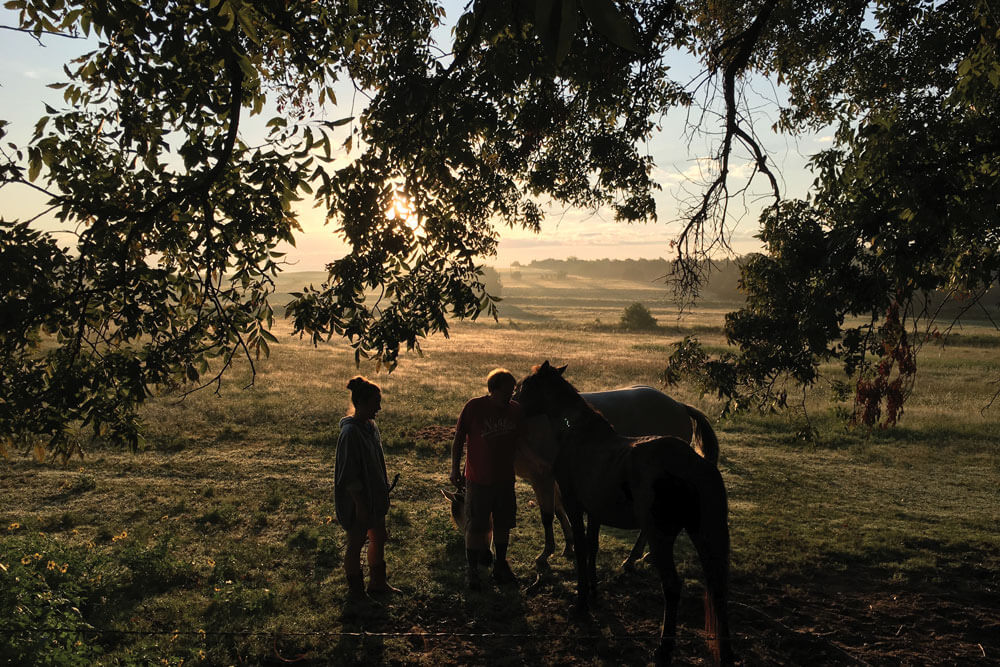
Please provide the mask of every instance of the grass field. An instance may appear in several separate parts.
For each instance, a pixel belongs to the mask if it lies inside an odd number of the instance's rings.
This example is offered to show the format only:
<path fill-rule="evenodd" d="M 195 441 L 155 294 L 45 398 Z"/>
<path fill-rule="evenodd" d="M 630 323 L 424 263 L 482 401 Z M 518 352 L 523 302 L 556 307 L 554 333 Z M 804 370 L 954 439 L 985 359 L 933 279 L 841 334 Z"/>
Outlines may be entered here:
<path fill-rule="evenodd" d="M 677 320 L 658 286 L 523 274 L 505 277 L 500 322 L 458 323 L 449 339 L 434 337 L 386 377 L 367 364 L 356 370 L 349 348 L 339 340 L 316 348 L 282 333 L 249 390 L 247 364 L 238 367 L 217 396 L 206 390 L 186 398 L 158 397 L 145 408 L 146 449 L 134 455 L 91 444 L 86 458 L 61 465 L 18 456 L 0 464 L 0 662 L 64 664 L 566 664 L 645 664 L 653 647 L 661 609 L 659 583 L 651 567 L 627 576 L 618 570 L 634 535 L 605 530 L 600 556 L 601 602 L 589 621 L 577 622 L 568 613 L 575 589 L 571 563 L 554 556 L 555 580 L 536 594 L 490 588 L 474 594 L 463 590 L 463 546 L 438 490 L 446 487 L 453 423 L 465 400 L 484 391 L 483 378 L 493 366 L 504 365 L 519 376 L 544 359 L 569 366 L 566 377 L 583 392 L 657 381 L 672 342 L 691 332 L 721 347 L 721 321 L 731 304 L 709 303 Z M 718 422 L 722 471 L 730 496 L 734 647 L 746 665 L 857 664 L 879 665 L 1000 664 L 1000 406 L 985 411 L 1000 376 L 1000 334 L 968 323 L 951 346 L 923 348 L 917 386 L 900 427 L 870 434 L 845 427 L 842 410 L 820 386 L 807 402 L 818 441 L 797 438 L 804 424 L 799 414 L 743 415 Z M 383 384 L 383 410 L 379 416 L 390 474 L 401 473 L 390 513 L 389 572 L 404 594 L 359 614 L 344 614 L 345 581 L 339 566 L 344 535 L 333 518 L 333 462 L 339 419 L 347 410 L 346 381 L 359 371 Z M 688 542 L 680 540 L 677 557 L 684 582 L 677 664 L 707 664 L 701 636 L 700 574 Z M 519 524 L 512 537 L 511 562 L 525 584 L 533 578 L 532 561 L 541 546 L 541 531 L 529 487 L 518 482 Z M 664 326 L 658 333 L 624 334 L 612 330 L 625 305 L 643 301 Z M 715 417 L 721 406 L 683 385 L 667 391 Z"/>

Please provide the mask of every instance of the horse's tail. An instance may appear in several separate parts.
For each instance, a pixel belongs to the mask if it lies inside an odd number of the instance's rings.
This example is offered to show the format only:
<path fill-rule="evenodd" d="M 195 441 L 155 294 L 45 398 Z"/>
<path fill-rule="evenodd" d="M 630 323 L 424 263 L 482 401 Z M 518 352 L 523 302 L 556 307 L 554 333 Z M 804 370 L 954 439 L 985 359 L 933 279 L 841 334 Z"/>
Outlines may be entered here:
<path fill-rule="evenodd" d="M 707 416 L 695 408 L 689 405 L 685 405 L 689 417 L 695 421 L 696 427 L 694 435 L 698 441 L 698 450 L 702 457 L 717 467 L 719 455 L 719 443 L 715 432 Z"/>

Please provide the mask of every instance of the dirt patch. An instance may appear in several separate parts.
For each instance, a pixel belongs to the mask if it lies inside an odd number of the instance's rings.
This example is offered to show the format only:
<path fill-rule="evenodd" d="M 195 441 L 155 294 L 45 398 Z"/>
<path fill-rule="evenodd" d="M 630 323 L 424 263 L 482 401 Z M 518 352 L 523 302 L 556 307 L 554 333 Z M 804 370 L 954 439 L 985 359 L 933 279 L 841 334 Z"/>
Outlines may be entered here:
<path fill-rule="evenodd" d="M 966 594 L 944 595 L 927 592 L 843 591 L 827 595 L 820 589 L 794 593 L 779 589 L 763 588 L 753 595 L 740 594 L 733 602 L 733 618 L 748 664 L 788 664 L 933 665 L 1000 664 L 1000 626 L 995 599 Z"/>
<path fill-rule="evenodd" d="M 455 426 L 428 425 L 420 428 L 406 431 L 403 433 L 404 437 L 417 441 L 425 441 L 433 443 L 447 442 L 449 443 L 453 441 L 455 436 Z"/>

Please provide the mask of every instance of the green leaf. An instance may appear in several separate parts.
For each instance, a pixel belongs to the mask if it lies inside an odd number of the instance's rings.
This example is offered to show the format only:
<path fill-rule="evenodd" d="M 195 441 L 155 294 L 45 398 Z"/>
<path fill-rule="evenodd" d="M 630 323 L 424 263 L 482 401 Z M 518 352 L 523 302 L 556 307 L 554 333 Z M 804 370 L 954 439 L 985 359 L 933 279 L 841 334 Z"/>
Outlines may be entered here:
<path fill-rule="evenodd" d="M 41 156 L 39 155 L 30 156 L 30 150 L 29 153 L 29 169 L 28 180 L 34 182 L 38 176 L 40 172 L 42 164 Z"/>
<path fill-rule="evenodd" d="M 646 51 L 639 46 L 636 33 L 632 25 L 625 17 L 612 0 L 580 0 L 580 5 L 595 29 L 619 47 L 637 54 L 642 54 Z"/>
<path fill-rule="evenodd" d="M 240 54 L 237 59 L 240 68 L 246 78 L 251 81 L 257 79 L 258 74 L 254 66 L 247 56 Z"/>
<path fill-rule="evenodd" d="M 247 5 L 242 5 L 236 12 L 236 17 L 242 29 L 255 44 L 260 45 L 260 40 L 258 33 L 251 16 L 249 15 L 250 9 Z"/>
<path fill-rule="evenodd" d="M 236 16 L 228 0 L 224 0 L 220 6 L 218 15 L 226 20 L 223 30 L 228 32 L 232 30 L 236 21 Z"/>
<path fill-rule="evenodd" d="M 333 121 L 321 121 L 322 124 L 328 127 L 332 128 L 342 126 L 347 124 L 355 120 L 355 116 L 349 116 Z"/>

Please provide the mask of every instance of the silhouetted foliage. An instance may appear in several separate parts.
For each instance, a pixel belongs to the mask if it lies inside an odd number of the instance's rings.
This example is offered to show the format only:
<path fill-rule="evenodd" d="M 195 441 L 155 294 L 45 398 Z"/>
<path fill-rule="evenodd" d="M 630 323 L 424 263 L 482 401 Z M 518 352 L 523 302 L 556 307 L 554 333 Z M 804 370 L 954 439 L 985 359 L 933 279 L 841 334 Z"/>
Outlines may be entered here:
<path fill-rule="evenodd" d="M 775 202 L 761 220 L 766 252 L 742 269 L 747 308 L 733 316 L 729 333 L 764 388 L 783 376 L 810 385 L 820 360 L 836 357 L 854 374 L 860 404 L 896 399 L 894 379 L 878 380 L 885 361 L 907 358 L 908 339 L 881 331 L 894 311 L 910 333 L 933 289 L 980 296 L 1000 275 L 1000 124 L 996 0 L 842 2 L 615 0 L 474 2 L 460 12 L 450 46 L 438 46 L 444 11 L 438 2 L 257 0 L 253 2 L 10 0 L 11 29 L 42 39 L 91 36 L 94 49 L 65 66 L 60 108 L 45 107 L 26 146 L 11 146 L 1 119 L 0 187 L 20 186 L 43 192 L 64 237 L 41 226 L 45 211 L 24 220 L 0 220 L 3 263 L 0 348 L 0 447 L 44 437 L 69 452 L 73 427 L 82 425 L 135 447 L 139 441 L 138 407 L 157 387 L 216 387 L 237 354 L 253 362 L 274 342 L 269 296 L 283 261 L 277 247 L 299 231 L 297 202 L 306 198 L 326 212 L 351 252 L 330 262 L 326 282 L 300 290 L 286 308 L 295 330 L 318 342 L 337 335 L 351 340 L 357 359 L 373 356 L 391 370 L 401 349 L 448 328 L 448 319 L 497 315 L 479 263 L 494 254 L 501 226 L 539 229 L 543 201 L 610 211 L 618 221 L 656 220 L 654 166 L 647 147 L 660 117 L 698 102 L 700 129 L 718 132 L 707 181 L 691 202 L 669 266 L 680 287 L 695 293 L 713 252 L 729 247 L 728 201 L 742 192 L 730 177 L 743 152 L 754 175 L 765 177 Z M 787 87 L 776 125 L 791 133 L 834 127 L 832 146 L 813 157 L 817 183 L 808 202 L 781 202 L 777 180 L 756 136 L 742 91 L 751 75 L 770 76 Z M 368 104 L 332 121 L 322 111 L 339 79 L 349 79 Z M 699 58 L 704 76 L 674 80 L 670 63 L 679 50 Z M 245 119 L 267 111 L 265 137 L 245 138 Z M 753 351 L 767 332 L 789 347 Z M 869 324 L 844 330 L 844 317 L 861 315 Z"/>

